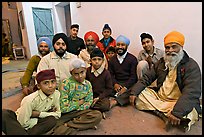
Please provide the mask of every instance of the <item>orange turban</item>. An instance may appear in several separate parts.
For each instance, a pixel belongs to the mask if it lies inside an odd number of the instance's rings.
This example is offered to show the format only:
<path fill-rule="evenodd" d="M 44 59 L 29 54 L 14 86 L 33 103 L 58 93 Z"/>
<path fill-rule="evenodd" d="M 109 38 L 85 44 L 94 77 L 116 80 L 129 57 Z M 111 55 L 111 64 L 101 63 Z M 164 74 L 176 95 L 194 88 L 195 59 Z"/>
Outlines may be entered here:
<path fill-rule="evenodd" d="M 92 31 L 87 32 L 84 36 L 84 40 L 86 41 L 89 36 L 92 36 L 94 39 L 96 44 L 97 44 L 99 40 L 99 36 L 94 32 Z"/>
<path fill-rule="evenodd" d="M 169 33 L 165 36 L 164 41 L 164 45 L 169 44 L 167 43 L 175 42 L 179 44 L 183 47 L 185 39 L 184 35 L 179 32 L 175 31 L 173 31 Z"/>

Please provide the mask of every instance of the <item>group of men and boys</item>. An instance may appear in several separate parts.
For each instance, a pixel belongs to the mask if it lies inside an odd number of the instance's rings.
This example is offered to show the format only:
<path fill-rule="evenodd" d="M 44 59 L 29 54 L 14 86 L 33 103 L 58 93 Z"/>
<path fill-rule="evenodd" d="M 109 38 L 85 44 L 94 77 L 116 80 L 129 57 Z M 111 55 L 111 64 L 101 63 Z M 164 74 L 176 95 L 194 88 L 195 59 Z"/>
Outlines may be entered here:
<path fill-rule="evenodd" d="M 100 41 L 96 32 L 90 31 L 84 35 L 84 40 L 78 37 L 79 25 L 73 24 L 70 29 L 70 37 L 63 33 L 58 33 L 54 35 L 52 41 L 46 37 L 39 38 L 37 43 L 39 54 L 35 55 L 31 58 L 24 75 L 21 79 L 21 83 L 25 96 L 16 112 L 6 109 L 2 111 L 2 133 L 7 134 L 25 134 L 23 135 L 33 134 L 37 135 L 42 134 L 74 134 L 79 130 L 95 128 L 105 116 L 104 112 L 108 111 L 117 105 L 124 106 L 129 104 L 140 110 L 144 110 L 152 113 L 162 118 L 166 125 L 166 130 L 173 126 L 178 127 L 185 131 L 190 129 L 191 125 L 195 123 L 201 114 L 200 98 L 201 94 L 201 72 L 199 67 L 195 60 L 190 57 L 183 49 L 185 42 L 185 38 L 183 34 L 177 31 L 169 32 L 164 38 L 164 51 L 154 46 L 154 39 L 149 33 L 142 33 L 140 36 L 143 49 L 139 53 L 138 57 L 127 51 L 131 41 L 126 36 L 120 35 L 115 39 L 111 37 L 112 31 L 109 25 L 105 24 L 102 31 L 103 37 Z M 52 45 L 54 50 L 50 51 Z M 33 77 L 35 71 L 38 73 Z"/>

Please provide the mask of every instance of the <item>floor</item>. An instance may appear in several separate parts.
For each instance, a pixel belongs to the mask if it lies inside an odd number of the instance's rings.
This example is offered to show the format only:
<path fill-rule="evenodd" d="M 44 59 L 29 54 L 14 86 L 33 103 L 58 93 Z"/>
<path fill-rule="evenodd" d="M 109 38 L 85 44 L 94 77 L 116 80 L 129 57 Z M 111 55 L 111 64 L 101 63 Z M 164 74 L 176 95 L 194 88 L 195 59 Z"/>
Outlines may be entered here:
<path fill-rule="evenodd" d="M 184 133 L 176 128 L 174 128 L 168 132 L 165 131 L 164 127 L 165 127 L 164 123 L 161 119 L 156 116 L 153 115 L 146 112 L 140 111 L 136 109 L 131 106 L 123 107 L 116 106 L 111 110 L 108 112 L 106 112 L 106 119 L 102 119 L 102 120 L 99 124 L 97 130 L 91 129 L 83 131 L 79 131 L 76 135 L 202 135 L 202 118 L 192 126 L 190 131 Z M 2 80 L 6 79 L 7 80 L 2 83 L 2 87 L 4 87 L 4 90 L 2 90 L 2 95 L 10 92 L 10 94 L 6 96 L 2 97 L 2 109 L 10 109 L 15 111 L 20 105 L 20 101 L 22 100 L 23 96 L 23 95 L 17 87 L 19 87 L 19 77 L 22 76 L 21 72 L 25 69 L 29 61 L 25 60 L 18 60 L 16 61 L 10 61 L 9 63 L 3 64 L 2 65 L 2 76 L 3 76 Z M 13 72 L 15 73 L 10 73 Z"/>

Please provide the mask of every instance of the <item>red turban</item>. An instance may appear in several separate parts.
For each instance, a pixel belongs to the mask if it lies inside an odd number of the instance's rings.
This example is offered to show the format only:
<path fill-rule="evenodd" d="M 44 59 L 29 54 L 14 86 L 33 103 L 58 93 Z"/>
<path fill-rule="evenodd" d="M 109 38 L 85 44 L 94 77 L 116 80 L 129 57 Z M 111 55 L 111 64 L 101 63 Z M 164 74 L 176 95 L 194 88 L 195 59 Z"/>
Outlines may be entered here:
<path fill-rule="evenodd" d="M 97 44 L 99 40 L 99 36 L 94 32 L 92 31 L 87 32 L 84 36 L 84 40 L 86 41 L 89 36 L 92 36 L 94 39 L 96 44 Z"/>
<path fill-rule="evenodd" d="M 38 85 L 41 81 L 45 80 L 56 79 L 55 72 L 55 70 L 53 69 L 46 69 L 48 70 L 43 70 L 38 73 L 37 73 L 36 78 Z"/>

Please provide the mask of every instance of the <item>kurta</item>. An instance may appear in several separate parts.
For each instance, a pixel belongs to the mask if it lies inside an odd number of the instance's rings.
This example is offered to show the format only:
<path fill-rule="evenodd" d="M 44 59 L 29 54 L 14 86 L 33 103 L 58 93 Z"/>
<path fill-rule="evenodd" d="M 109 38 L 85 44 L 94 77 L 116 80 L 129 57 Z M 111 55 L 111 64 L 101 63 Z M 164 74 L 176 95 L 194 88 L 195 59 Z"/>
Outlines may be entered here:
<path fill-rule="evenodd" d="M 32 112 L 34 110 L 41 112 L 39 116 L 39 118 L 44 118 L 48 116 L 53 116 L 58 119 L 59 118 L 61 117 L 60 104 L 59 100 L 60 98 L 60 92 L 57 90 L 55 90 L 55 92 L 49 96 L 47 96 L 40 90 L 39 90 L 35 92 L 23 98 L 23 99 L 21 102 L 20 108 L 18 108 L 16 112 L 17 118 L 17 119 L 19 122 L 26 130 L 31 128 L 38 123 L 38 118 L 31 118 Z M 54 112 L 48 112 L 52 107 L 56 107 L 58 111 Z"/>
<path fill-rule="evenodd" d="M 37 73 L 42 70 L 49 69 L 55 69 L 55 73 L 58 86 L 59 86 L 60 82 L 66 78 L 72 77 L 71 76 L 69 69 L 69 63 L 72 58 L 76 58 L 77 56 L 73 54 L 66 52 L 65 53 L 61 59 L 59 56 L 54 52 L 56 51 L 53 51 L 47 55 L 43 57 L 39 63 L 37 70 Z"/>
<path fill-rule="evenodd" d="M 168 116 L 171 111 L 173 110 L 174 106 L 181 95 L 182 95 L 180 90 L 176 82 L 177 72 L 177 68 L 173 68 L 175 69 L 170 70 L 163 84 L 160 88 L 157 94 L 153 89 L 147 87 L 140 93 L 136 101 L 136 107 L 140 110 L 158 110 L 162 112 L 164 112 L 164 114 Z M 198 120 L 198 114 L 194 107 L 193 111 L 191 111 L 190 115 L 188 114 L 185 116 L 183 117 L 188 118 L 192 121 L 189 124 L 189 129 L 187 130 L 191 130 L 190 129 L 191 124 L 195 123 L 196 120 Z"/>

